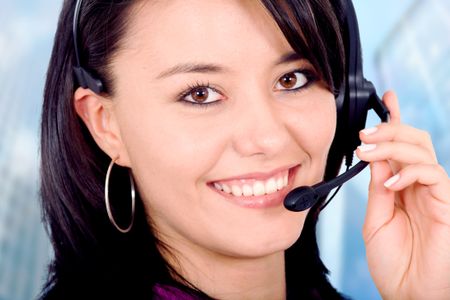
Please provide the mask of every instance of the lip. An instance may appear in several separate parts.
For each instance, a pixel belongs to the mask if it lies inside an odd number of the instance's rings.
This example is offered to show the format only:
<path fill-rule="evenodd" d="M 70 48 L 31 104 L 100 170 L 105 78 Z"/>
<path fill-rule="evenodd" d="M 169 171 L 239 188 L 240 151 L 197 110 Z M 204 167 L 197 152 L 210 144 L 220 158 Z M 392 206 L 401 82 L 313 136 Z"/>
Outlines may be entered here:
<path fill-rule="evenodd" d="M 283 203 L 284 199 L 290 190 L 292 189 L 294 178 L 297 172 L 301 165 L 295 165 L 292 167 L 282 167 L 274 170 L 268 173 L 256 172 L 225 179 L 215 181 L 208 183 L 208 186 L 217 193 L 224 197 L 228 201 L 242 207 L 249 208 L 267 208 L 274 207 L 278 206 Z M 237 197 L 231 194 L 226 193 L 217 189 L 213 186 L 213 182 L 233 180 L 246 179 L 252 179 L 265 180 L 286 169 L 288 169 L 288 185 L 282 189 L 276 192 L 267 195 L 255 196 L 241 196 Z"/>
<path fill-rule="evenodd" d="M 262 180 L 262 181 L 266 180 L 283 171 L 289 169 L 289 170 L 295 167 L 300 166 L 298 164 L 296 165 L 290 165 L 277 168 L 269 172 L 257 172 L 249 173 L 233 177 L 215 180 L 210 183 L 216 182 L 227 181 L 236 180 L 249 179 Z"/>

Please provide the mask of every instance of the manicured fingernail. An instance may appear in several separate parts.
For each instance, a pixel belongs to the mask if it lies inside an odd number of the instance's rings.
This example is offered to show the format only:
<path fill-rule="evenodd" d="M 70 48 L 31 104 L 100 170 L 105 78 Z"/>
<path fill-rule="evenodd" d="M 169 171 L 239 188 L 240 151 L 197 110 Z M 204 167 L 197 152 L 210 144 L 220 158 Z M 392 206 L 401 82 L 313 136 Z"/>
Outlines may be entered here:
<path fill-rule="evenodd" d="M 387 180 L 384 184 L 385 187 L 388 188 L 398 181 L 400 179 L 400 175 L 399 174 L 395 174 L 397 175 L 393 176 Z"/>
<path fill-rule="evenodd" d="M 362 152 L 367 152 L 375 149 L 376 148 L 376 144 L 365 144 L 358 146 L 358 149 Z"/>
<path fill-rule="evenodd" d="M 361 131 L 366 136 L 374 133 L 379 130 L 378 129 L 377 127 L 370 127 L 372 128 L 367 128 Z"/>

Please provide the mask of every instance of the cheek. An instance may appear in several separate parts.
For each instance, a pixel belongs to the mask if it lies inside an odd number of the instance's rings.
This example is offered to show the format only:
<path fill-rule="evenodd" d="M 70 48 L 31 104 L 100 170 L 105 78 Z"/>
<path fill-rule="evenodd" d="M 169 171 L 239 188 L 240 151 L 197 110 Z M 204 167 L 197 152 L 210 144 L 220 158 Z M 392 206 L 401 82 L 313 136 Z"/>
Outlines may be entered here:
<path fill-rule="evenodd" d="M 303 166 L 303 172 L 299 172 L 296 182 L 297 186 L 308 185 L 312 185 L 322 180 L 325 170 L 328 154 L 335 134 L 337 117 L 334 95 L 325 89 L 319 89 L 310 94 L 309 100 L 305 102 L 300 106 L 286 114 L 289 118 L 287 120 L 288 127 L 294 140 L 301 150 L 305 158 L 302 162 Z"/>
<path fill-rule="evenodd" d="M 315 146 L 314 150 L 322 154 L 322 160 L 326 160 L 331 145 L 335 135 L 337 115 L 334 97 L 333 97 L 328 100 L 330 105 L 328 105 L 321 109 L 316 111 L 314 115 L 316 120 L 315 125 L 315 131 L 312 135 L 310 141 L 317 141 L 310 146 L 314 147 Z"/>
<path fill-rule="evenodd" d="M 187 193 L 196 187 L 192 183 L 210 168 L 220 155 L 224 146 L 224 142 L 219 135 L 213 133 L 213 129 L 206 126 L 186 127 L 187 122 L 172 112 L 166 112 L 150 108 L 144 108 L 139 112 L 135 112 L 131 118 L 125 116 L 121 125 L 123 138 L 133 167 L 133 172 L 137 178 L 147 186 L 153 189 L 165 190 L 165 194 L 178 187 L 182 187 L 182 192 Z"/>
<path fill-rule="evenodd" d="M 307 152 L 311 158 L 315 160 L 326 158 L 335 134 L 336 126 L 336 106 L 334 96 L 329 91 L 322 89 L 314 91 L 311 95 L 309 100 L 298 109 L 285 114 L 289 117 L 287 121 L 289 129 L 295 137 L 297 144 Z"/>
<path fill-rule="evenodd" d="M 180 222 L 183 227 L 193 222 L 185 217 L 194 214 L 208 215 L 212 211 L 199 196 L 206 190 L 207 186 L 201 181 L 203 177 L 219 159 L 225 147 L 224 138 L 216 133 L 216 129 L 198 122 L 190 122 L 169 108 L 163 108 L 159 106 L 148 106 L 140 105 L 140 110 L 125 109 L 120 120 L 121 131 L 131 162 L 134 176 L 146 209 L 153 219 L 165 220 L 165 222 Z"/>

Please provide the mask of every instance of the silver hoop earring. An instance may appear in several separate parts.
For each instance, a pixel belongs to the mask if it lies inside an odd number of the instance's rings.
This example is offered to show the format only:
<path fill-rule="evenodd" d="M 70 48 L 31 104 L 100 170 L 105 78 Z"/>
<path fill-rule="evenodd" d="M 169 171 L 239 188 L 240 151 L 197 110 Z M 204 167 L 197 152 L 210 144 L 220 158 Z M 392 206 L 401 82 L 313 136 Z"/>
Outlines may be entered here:
<path fill-rule="evenodd" d="M 125 229 L 120 228 L 116 222 L 115 221 L 110 207 L 109 194 L 109 180 L 112 168 L 115 163 L 116 159 L 113 159 L 110 164 L 107 171 L 105 183 L 105 203 L 107 211 L 108 216 L 111 222 L 117 229 L 119 231 L 122 233 L 126 233 L 130 231 L 132 227 L 134 222 L 135 208 L 135 186 L 133 178 L 131 173 L 129 170 L 129 174 L 131 189 L 131 221 L 129 226 Z"/>

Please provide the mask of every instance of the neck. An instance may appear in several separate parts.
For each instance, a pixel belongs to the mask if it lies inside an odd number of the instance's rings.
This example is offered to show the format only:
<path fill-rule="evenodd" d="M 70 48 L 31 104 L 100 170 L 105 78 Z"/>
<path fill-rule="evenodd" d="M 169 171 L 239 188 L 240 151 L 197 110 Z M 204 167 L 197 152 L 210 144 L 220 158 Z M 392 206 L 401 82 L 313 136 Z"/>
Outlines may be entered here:
<path fill-rule="evenodd" d="M 171 253 L 171 255 L 165 255 L 170 264 L 174 267 L 177 272 L 197 288 L 201 290 L 210 296 L 217 299 L 284 299 L 286 294 L 285 281 L 285 268 L 284 251 L 277 252 L 266 256 L 255 258 L 249 258 L 235 257 L 209 252 L 205 253 L 204 249 L 197 249 L 178 247 L 176 253 Z"/>

